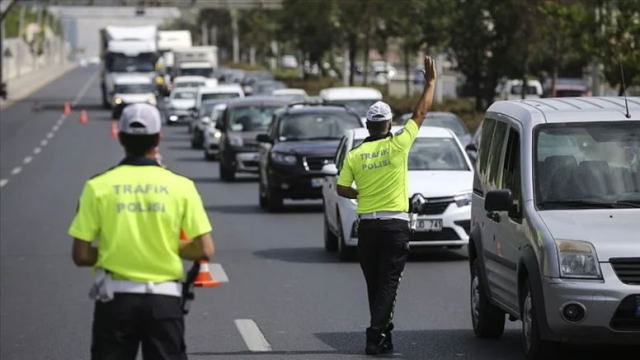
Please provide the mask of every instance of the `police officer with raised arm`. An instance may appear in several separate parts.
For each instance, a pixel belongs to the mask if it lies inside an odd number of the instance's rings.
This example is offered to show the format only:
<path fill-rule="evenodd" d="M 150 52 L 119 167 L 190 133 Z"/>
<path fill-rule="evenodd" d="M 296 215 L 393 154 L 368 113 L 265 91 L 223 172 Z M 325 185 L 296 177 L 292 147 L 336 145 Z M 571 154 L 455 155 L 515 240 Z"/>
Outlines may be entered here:
<path fill-rule="evenodd" d="M 212 229 L 200 197 L 193 182 L 160 166 L 155 158 L 161 135 L 161 118 L 157 108 L 146 104 L 132 104 L 124 109 L 119 121 L 119 139 L 127 156 L 116 166 L 92 178 L 86 182 L 79 201 L 77 213 L 68 232 L 74 238 L 72 256 L 76 266 L 94 266 L 96 277 L 90 295 L 95 301 L 91 350 L 91 360 L 134 360 L 141 344 L 143 359 L 148 360 L 181 360 L 187 358 L 184 337 L 185 330 L 181 303 L 183 270 L 182 259 L 197 261 L 211 259 L 215 250 L 210 233 Z M 181 228 L 192 241 L 179 242 Z M 93 241 L 97 241 L 97 248 L 92 246 Z"/>
<path fill-rule="evenodd" d="M 391 334 L 393 327 L 392 319 L 399 285 L 409 250 L 409 232 L 408 154 L 433 100 L 436 74 L 434 61 L 427 55 L 424 60 L 425 88 L 412 116 L 404 128 L 394 134 L 390 133 L 392 117 L 391 109 L 385 102 L 374 103 L 367 113 L 367 126 L 370 136 L 359 146 L 351 150 L 345 159 L 338 181 L 337 191 L 340 196 L 358 200 L 358 256 L 366 282 L 371 320 L 370 325 L 366 330 L 366 344 L 365 353 L 371 355 L 387 353 L 393 350 Z M 355 181 L 356 188 L 351 187 Z"/>

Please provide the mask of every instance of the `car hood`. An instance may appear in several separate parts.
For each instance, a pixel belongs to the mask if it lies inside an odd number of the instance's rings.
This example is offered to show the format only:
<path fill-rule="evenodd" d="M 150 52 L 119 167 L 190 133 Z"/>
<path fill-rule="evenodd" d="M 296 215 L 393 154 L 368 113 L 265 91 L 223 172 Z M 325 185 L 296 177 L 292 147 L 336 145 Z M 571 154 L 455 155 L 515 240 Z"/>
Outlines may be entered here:
<path fill-rule="evenodd" d="M 171 100 L 170 105 L 172 107 L 178 109 L 189 109 L 195 106 L 195 100 L 185 99 L 173 99 L 175 100 Z"/>
<path fill-rule="evenodd" d="M 471 192 L 473 180 L 473 171 L 409 171 L 409 195 L 420 193 L 424 198 L 443 197 L 448 197 L 465 192 Z"/>
<path fill-rule="evenodd" d="M 125 103 L 141 103 L 146 102 L 151 98 L 155 98 L 154 94 L 150 93 L 144 93 L 142 94 L 116 94 L 115 98 L 120 98 Z"/>
<path fill-rule="evenodd" d="M 638 221 L 640 217 L 640 209 L 589 209 L 587 210 L 557 210 L 539 211 L 540 215 L 554 239 L 582 240 L 592 243 L 596 250 L 599 260 L 606 262 L 611 258 L 622 257 L 640 257 L 640 225 Z"/>
<path fill-rule="evenodd" d="M 339 140 L 316 140 L 312 141 L 300 141 L 282 142 L 275 145 L 272 151 L 287 153 L 310 156 L 316 156 L 331 157 L 335 156 L 339 144 Z"/>

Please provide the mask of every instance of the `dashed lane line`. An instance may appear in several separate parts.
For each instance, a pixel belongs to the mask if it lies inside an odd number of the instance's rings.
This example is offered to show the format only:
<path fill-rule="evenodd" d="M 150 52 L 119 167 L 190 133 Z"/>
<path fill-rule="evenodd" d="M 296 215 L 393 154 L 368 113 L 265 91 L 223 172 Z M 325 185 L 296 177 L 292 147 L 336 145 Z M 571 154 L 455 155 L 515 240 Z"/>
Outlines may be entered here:
<path fill-rule="evenodd" d="M 29 164 L 33 159 L 33 157 L 32 156 L 28 156 L 26 157 L 25 157 L 23 161 L 25 165 L 26 164 Z"/>
<path fill-rule="evenodd" d="M 40 144 L 44 147 L 45 146 L 49 143 L 48 142 L 45 138 L 45 140 L 42 140 Z"/>
<path fill-rule="evenodd" d="M 42 149 L 39 147 L 35 147 L 37 148 L 34 148 L 33 152 L 34 154 L 38 154 L 40 153 Z"/>
<path fill-rule="evenodd" d="M 9 181 L 8 179 L 0 179 L 0 188 L 5 186 Z"/>
<path fill-rule="evenodd" d="M 55 125 L 52 127 L 52 131 L 54 131 L 54 132 L 59 130 L 59 125 Z"/>
<path fill-rule="evenodd" d="M 225 282 L 229 282 L 229 279 L 221 264 L 212 263 L 214 264 L 209 264 L 209 269 L 213 280 L 216 280 L 222 283 Z"/>
<path fill-rule="evenodd" d="M 235 322 L 237 328 L 250 351 L 255 352 L 267 352 L 272 351 L 272 348 L 254 321 L 250 319 L 236 319 Z"/>
<path fill-rule="evenodd" d="M 22 168 L 20 167 L 16 167 L 12 169 L 11 173 L 12 175 L 16 175 L 20 173 L 22 170 Z"/>
<path fill-rule="evenodd" d="M 77 104 L 84 96 L 99 74 L 96 72 L 87 82 L 77 95 L 71 105 L 73 106 L 77 105 Z"/>
<path fill-rule="evenodd" d="M 55 134 L 53 132 L 49 132 L 46 137 L 49 139 L 52 139 L 53 138 Z"/>

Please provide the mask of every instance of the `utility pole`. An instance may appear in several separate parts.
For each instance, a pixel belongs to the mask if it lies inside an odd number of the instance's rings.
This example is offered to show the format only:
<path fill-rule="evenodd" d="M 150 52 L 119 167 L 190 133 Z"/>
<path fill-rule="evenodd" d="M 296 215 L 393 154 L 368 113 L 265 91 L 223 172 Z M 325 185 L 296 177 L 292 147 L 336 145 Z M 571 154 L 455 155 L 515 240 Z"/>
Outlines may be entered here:
<path fill-rule="evenodd" d="M 239 45 L 238 22 L 238 14 L 237 10 L 233 9 L 230 11 L 231 19 L 232 34 L 233 52 L 233 62 L 236 63 L 240 62 L 239 55 Z"/>
<path fill-rule="evenodd" d="M 208 38 L 209 34 L 206 23 L 202 23 L 201 26 L 202 40 L 202 45 L 204 46 L 208 46 L 209 44 L 209 40 Z"/>

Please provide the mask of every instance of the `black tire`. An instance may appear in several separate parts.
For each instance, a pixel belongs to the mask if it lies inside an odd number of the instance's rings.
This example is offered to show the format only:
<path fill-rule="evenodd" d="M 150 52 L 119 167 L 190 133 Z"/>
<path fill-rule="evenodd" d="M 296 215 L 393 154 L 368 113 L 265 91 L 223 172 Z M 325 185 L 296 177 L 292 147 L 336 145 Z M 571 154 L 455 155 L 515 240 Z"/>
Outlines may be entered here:
<path fill-rule="evenodd" d="M 204 152 L 204 156 L 205 160 L 209 161 L 213 161 L 217 158 L 215 157 L 217 156 L 207 153 L 205 150 Z"/>
<path fill-rule="evenodd" d="M 476 257 L 472 262 L 470 289 L 470 303 L 472 324 L 475 335 L 480 338 L 498 338 L 503 334 L 505 323 L 505 312 L 496 306 L 492 304 L 487 296 L 485 285 L 480 274 L 480 268 L 478 259 Z"/>
<path fill-rule="evenodd" d="M 191 144 L 191 148 L 194 149 L 199 149 L 199 148 L 196 141 L 195 140 L 193 136 L 192 137 L 190 143 Z"/>
<path fill-rule="evenodd" d="M 543 340 L 540 335 L 539 324 L 537 316 L 538 313 L 533 296 L 532 288 L 528 277 L 522 286 L 523 292 L 521 299 L 521 309 L 523 348 L 526 360 L 552 360 L 558 357 L 560 350 L 560 342 Z"/>
<path fill-rule="evenodd" d="M 283 205 L 283 198 L 281 194 L 275 189 L 267 186 L 267 210 L 272 213 L 274 213 L 282 211 Z"/>
<path fill-rule="evenodd" d="M 336 252 L 338 249 L 338 238 L 331 230 L 328 224 L 328 222 L 326 218 L 326 214 L 325 212 L 324 221 L 324 246 L 326 251 L 329 252 Z"/>
<path fill-rule="evenodd" d="M 344 236 L 344 232 L 339 212 L 337 213 L 338 231 L 337 241 L 338 245 L 338 252 L 339 260 L 344 262 L 351 261 L 355 258 L 356 252 L 356 247 L 347 246 L 345 242 Z"/>
<path fill-rule="evenodd" d="M 224 181 L 230 182 L 235 180 L 235 172 L 231 169 L 230 169 L 225 166 L 223 161 L 219 162 L 219 166 L 220 178 Z"/>

